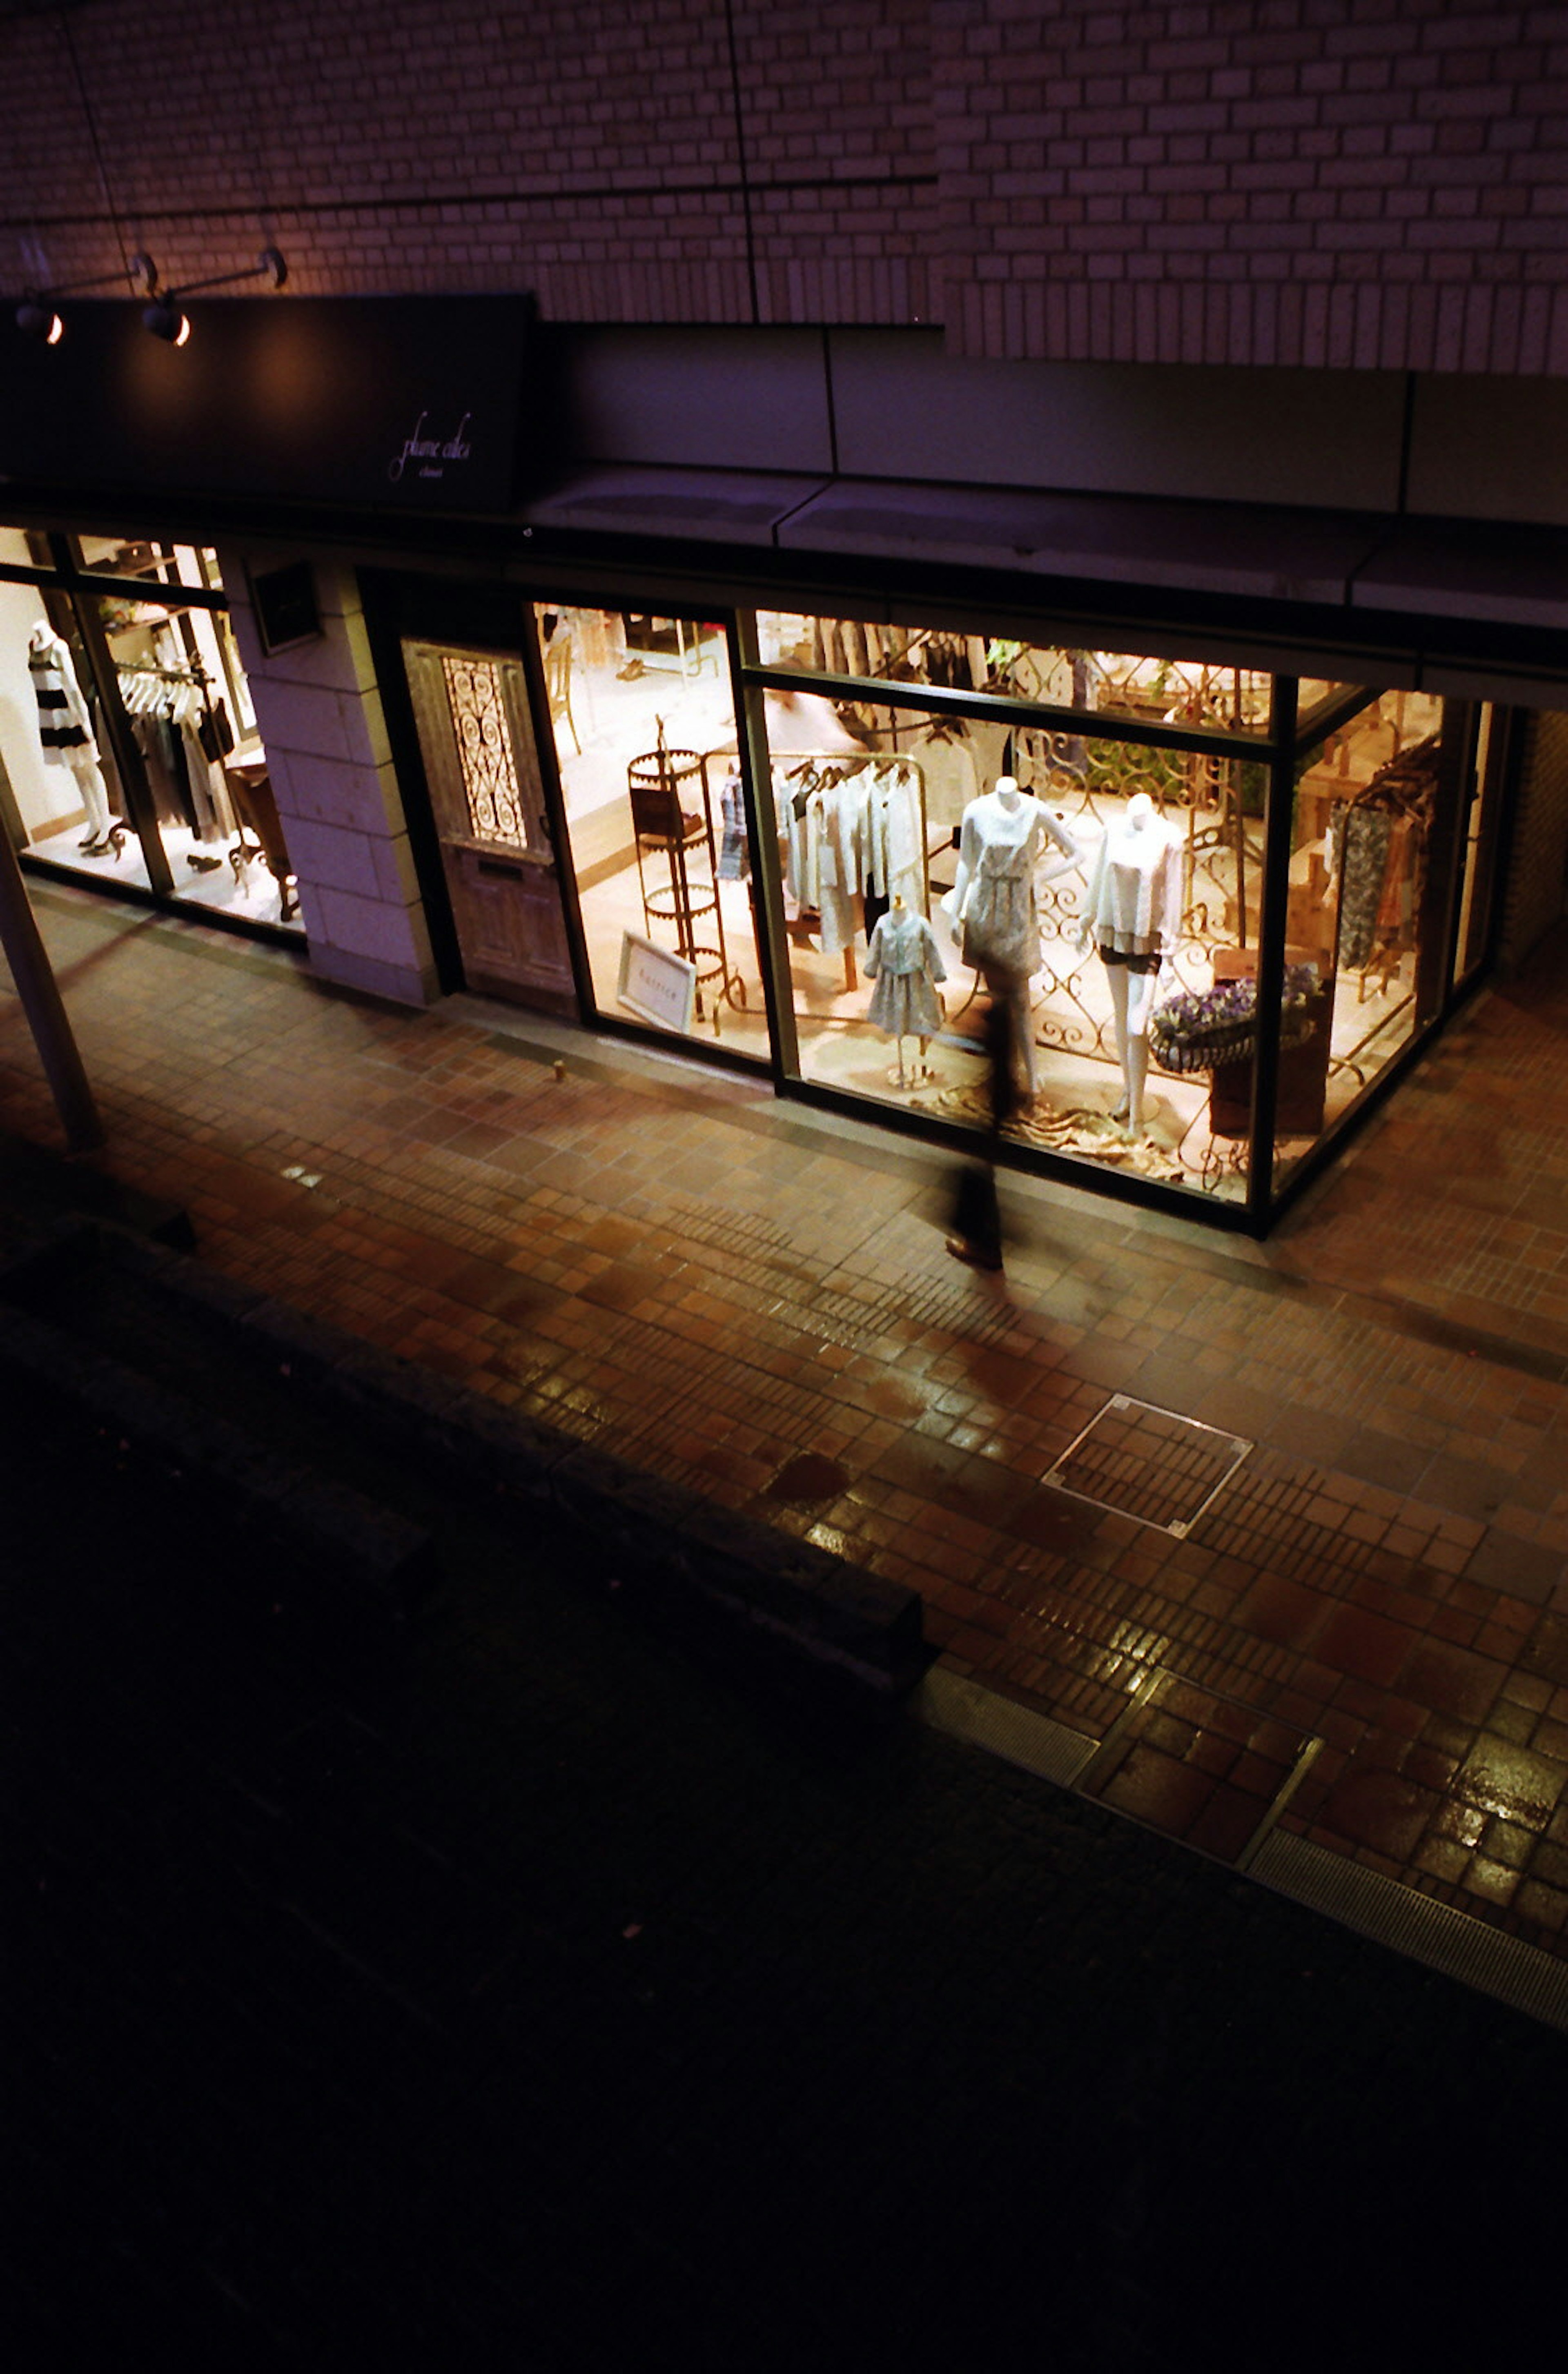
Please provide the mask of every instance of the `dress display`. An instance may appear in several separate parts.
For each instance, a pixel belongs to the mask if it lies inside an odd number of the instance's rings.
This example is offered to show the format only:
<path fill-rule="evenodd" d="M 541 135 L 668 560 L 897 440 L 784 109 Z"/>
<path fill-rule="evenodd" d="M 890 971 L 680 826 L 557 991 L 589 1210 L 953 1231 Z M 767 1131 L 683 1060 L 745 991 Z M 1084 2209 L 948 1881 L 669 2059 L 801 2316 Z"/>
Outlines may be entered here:
<path fill-rule="evenodd" d="M 1036 799 L 1014 787 L 981 794 L 965 810 L 960 841 L 959 945 L 965 963 L 1028 979 L 1040 966 L 1040 926 L 1035 893 L 1035 872 L 1047 840 L 1054 840 L 1069 862 L 1077 858 L 1076 846 L 1064 829 Z"/>
<path fill-rule="evenodd" d="M 933 1036 L 942 1028 L 943 1016 L 935 984 L 947 977 L 931 923 L 925 916 L 901 905 L 882 915 L 873 931 L 863 970 L 876 983 L 868 1009 L 868 1019 L 890 1037 Z"/>
<path fill-rule="evenodd" d="M 41 618 L 34 624 L 29 638 L 28 664 L 35 702 L 39 740 L 45 765 L 69 768 L 82 798 L 88 834 L 77 846 L 84 854 L 100 855 L 112 846 L 118 848 L 119 821 L 112 813 L 87 700 L 83 696 L 67 644 Z"/>

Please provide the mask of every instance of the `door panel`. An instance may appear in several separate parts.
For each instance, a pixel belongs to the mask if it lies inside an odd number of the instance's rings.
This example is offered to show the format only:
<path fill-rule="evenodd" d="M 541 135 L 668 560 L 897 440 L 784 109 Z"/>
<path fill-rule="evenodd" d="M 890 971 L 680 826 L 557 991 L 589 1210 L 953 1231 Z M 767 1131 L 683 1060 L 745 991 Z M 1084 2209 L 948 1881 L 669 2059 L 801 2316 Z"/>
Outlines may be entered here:
<path fill-rule="evenodd" d="M 550 1012 L 575 1016 L 578 1010 L 561 899 L 521 662 L 514 657 L 405 639 L 403 652 L 466 979 L 474 989 Z"/>

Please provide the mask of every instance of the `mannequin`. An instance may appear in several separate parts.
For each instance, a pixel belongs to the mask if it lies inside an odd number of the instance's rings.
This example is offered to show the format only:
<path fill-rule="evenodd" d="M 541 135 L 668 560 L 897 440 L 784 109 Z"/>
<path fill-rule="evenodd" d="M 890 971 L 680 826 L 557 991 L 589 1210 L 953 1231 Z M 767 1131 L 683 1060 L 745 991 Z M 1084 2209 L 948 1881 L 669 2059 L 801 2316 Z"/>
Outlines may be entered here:
<path fill-rule="evenodd" d="M 40 738 L 46 764 L 68 766 L 80 791 L 89 829 L 78 848 L 83 854 L 102 855 L 117 846 L 117 836 L 123 829 L 111 816 L 108 796 L 90 728 L 90 716 L 77 681 L 68 647 L 41 617 L 35 621 L 29 635 L 29 667 L 37 704 Z"/>
<path fill-rule="evenodd" d="M 1049 882 L 1080 863 L 1078 845 L 1063 821 L 1009 777 L 1000 777 L 990 793 L 979 794 L 963 811 L 955 886 L 940 904 L 957 926 L 962 959 L 981 970 L 991 994 L 1010 1006 L 1014 1039 L 1030 1096 L 1035 1089 L 1033 1036 L 1030 1019 L 1028 984 L 1040 964 L 1040 926 L 1035 895 L 1038 864 L 1047 840 L 1055 842 L 1062 856 L 1040 879 Z"/>
<path fill-rule="evenodd" d="M 867 1011 L 870 1021 L 898 1042 L 898 1086 L 907 1086 L 903 1051 L 903 1037 L 914 1034 L 919 1038 L 920 1060 L 915 1071 L 916 1085 L 926 1077 L 925 1060 L 929 1040 L 942 1028 L 943 1015 L 935 984 L 947 977 L 933 930 L 925 917 L 907 908 L 902 894 L 895 893 L 890 909 L 876 922 L 863 970 L 877 982 Z"/>
<path fill-rule="evenodd" d="M 1148 1035 L 1161 979 L 1178 939 L 1182 909 L 1183 870 L 1181 840 L 1161 820 L 1149 794 L 1139 792 L 1129 800 L 1125 815 L 1108 827 L 1095 856 L 1090 880 L 1080 949 L 1095 946 L 1107 970 L 1124 1087 L 1114 1116 L 1133 1137 L 1141 1132 L 1148 1062 Z"/>

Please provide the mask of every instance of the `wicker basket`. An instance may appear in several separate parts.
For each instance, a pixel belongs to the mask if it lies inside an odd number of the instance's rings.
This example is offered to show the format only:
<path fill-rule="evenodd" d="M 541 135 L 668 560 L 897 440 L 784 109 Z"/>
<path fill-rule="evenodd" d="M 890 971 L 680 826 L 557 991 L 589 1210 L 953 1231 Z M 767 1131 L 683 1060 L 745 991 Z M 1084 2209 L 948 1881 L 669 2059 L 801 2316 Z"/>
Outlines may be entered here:
<path fill-rule="evenodd" d="M 1161 1013 L 1156 1013 L 1149 1027 L 1150 1052 L 1162 1069 L 1175 1075 L 1200 1074 L 1229 1064 L 1250 1062 L 1256 1048 L 1256 1015 L 1226 1017 L 1203 1026 L 1171 1026 Z M 1280 1019 L 1279 1044 L 1281 1051 L 1304 1043 L 1312 1035 L 1315 1025 L 1310 1004 L 1283 1008 Z"/>

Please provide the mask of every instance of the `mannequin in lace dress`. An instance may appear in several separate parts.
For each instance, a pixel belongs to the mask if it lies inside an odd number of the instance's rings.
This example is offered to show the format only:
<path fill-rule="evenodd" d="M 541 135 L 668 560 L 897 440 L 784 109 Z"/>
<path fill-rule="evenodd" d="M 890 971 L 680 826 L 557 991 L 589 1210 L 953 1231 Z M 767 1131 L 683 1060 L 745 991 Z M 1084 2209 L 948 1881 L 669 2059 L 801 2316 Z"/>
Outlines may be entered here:
<path fill-rule="evenodd" d="M 1161 976 L 1177 944 L 1182 910 L 1183 860 L 1181 840 L 1163 823 L 1148 793 L 1138 793 L 1129 800 L 1125 815 L 1108 826 L 1091 865 L 1080 947 L 1095 946 L 1106 970 L 1124 1087 L 1114 1113 L 1131 1137 L 1142 1129 L 1149 1027 Z"/>
<path fill-rule="evenodd" d="M 940 904 L 956 926 L 961 957 L 982 972 L 991 994 L 1011 1007 L 1012 1037 L 1029 1095 L 1035 1090 L 1033 1040 L 1029 1006 L 1029 981 L 1042 961 L 1036 884 L 1055 878 L 1079 863 L 1079 847 L 1063 821 L 1009 777 L 1001 777 L 991 792 L 978 795 L 963 811 L 955 886 Z M 1055 843 L 1059 859 L 1042 876 L 1039 864 L 1048 843 Z"/>

